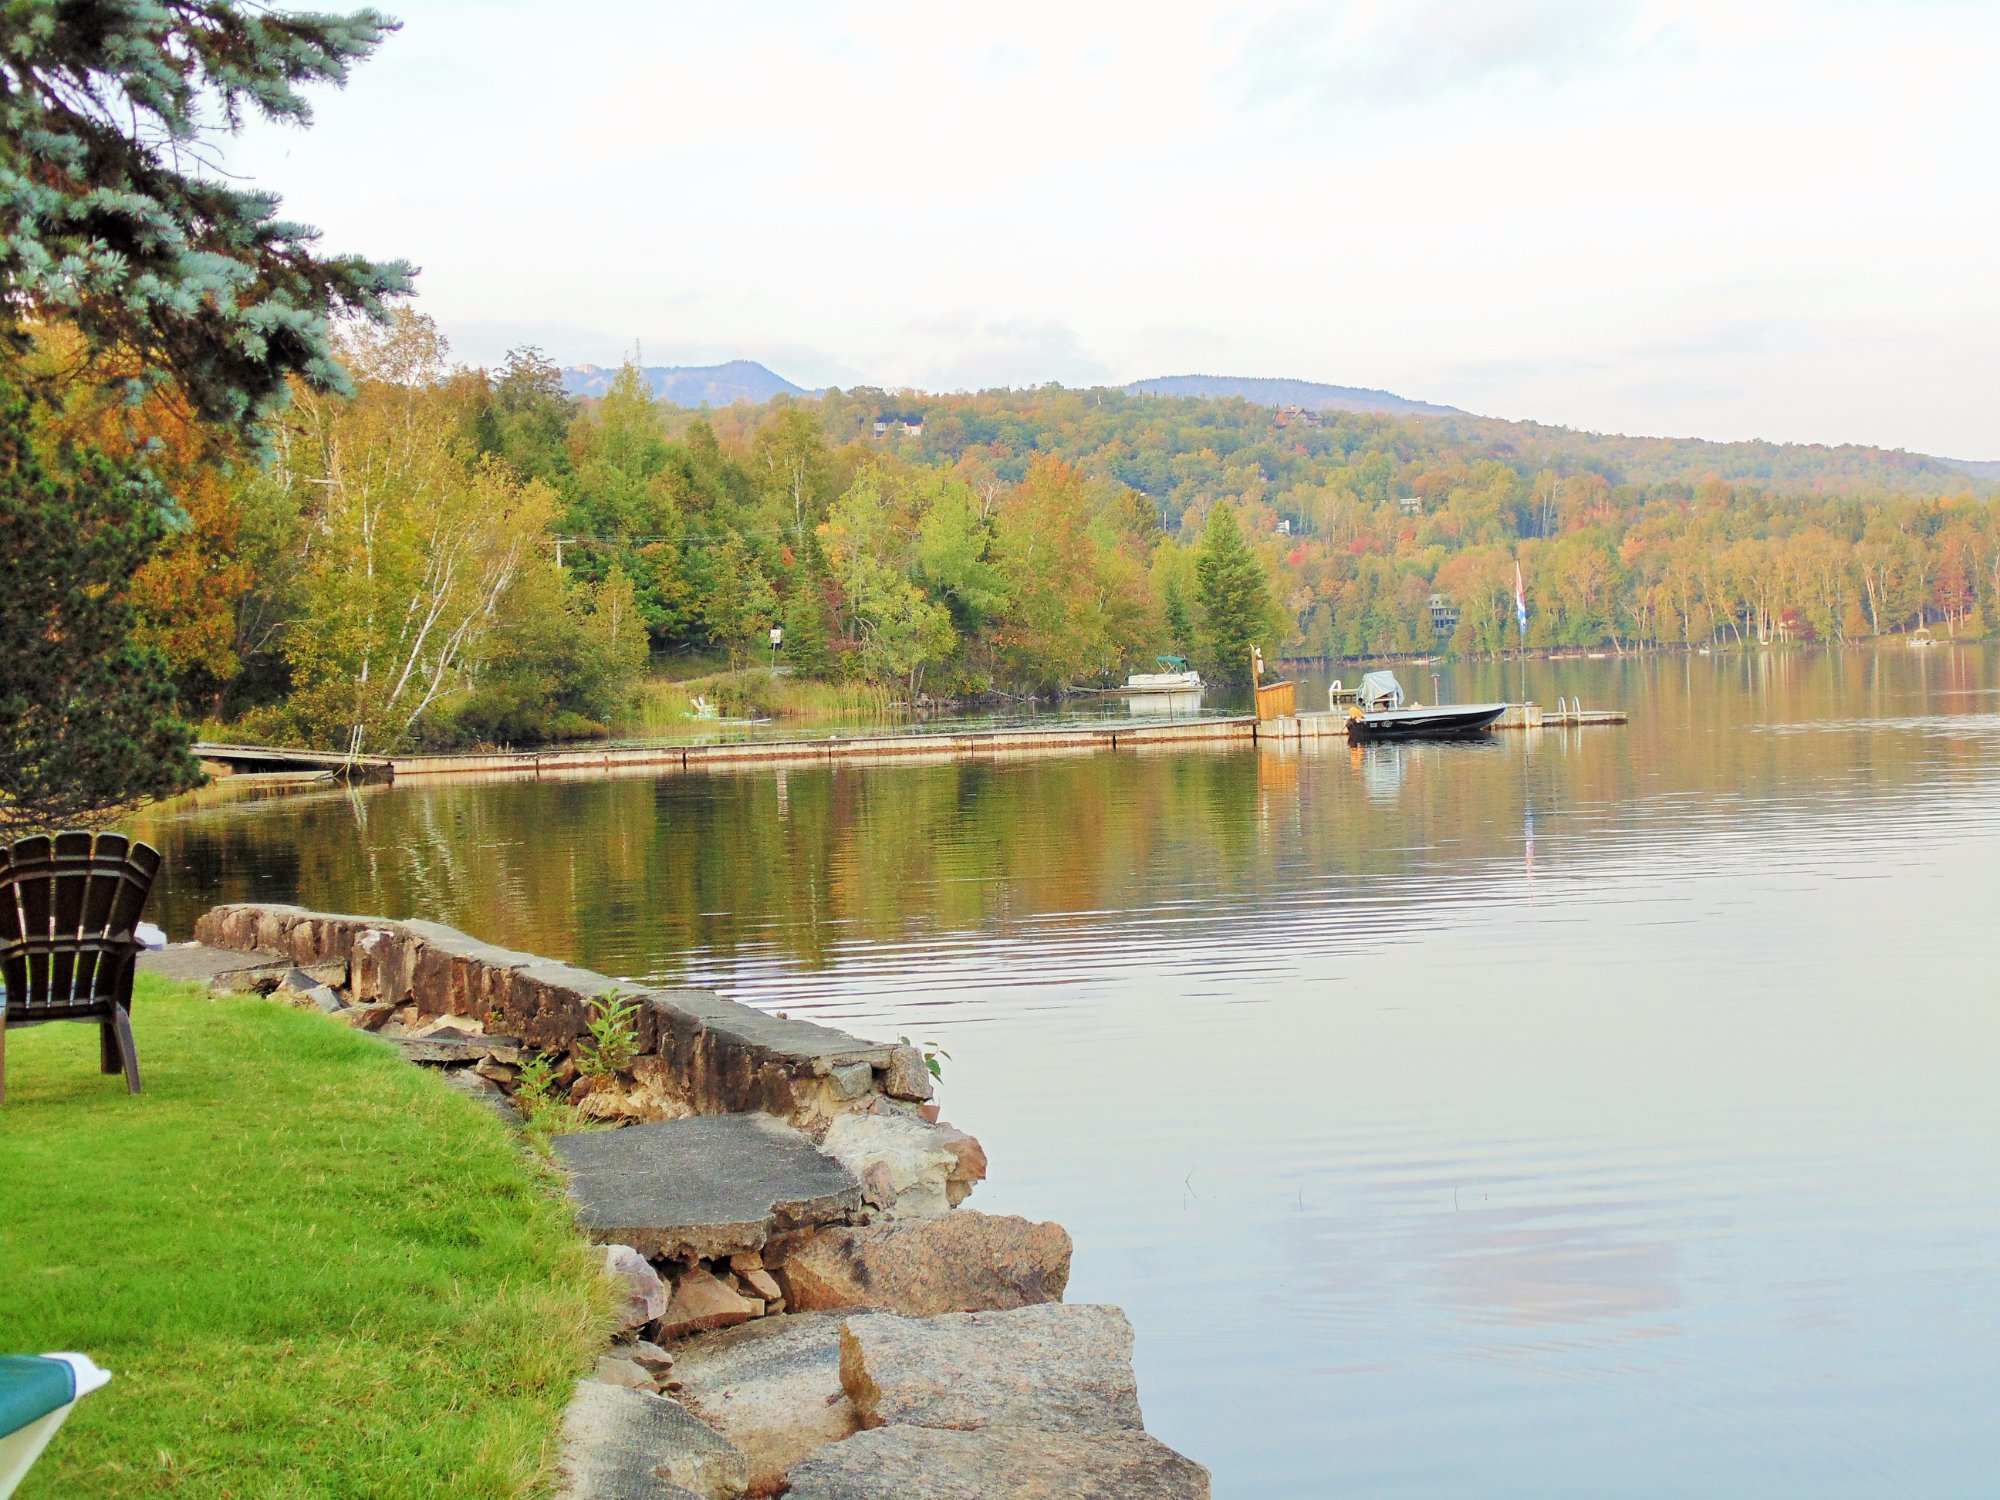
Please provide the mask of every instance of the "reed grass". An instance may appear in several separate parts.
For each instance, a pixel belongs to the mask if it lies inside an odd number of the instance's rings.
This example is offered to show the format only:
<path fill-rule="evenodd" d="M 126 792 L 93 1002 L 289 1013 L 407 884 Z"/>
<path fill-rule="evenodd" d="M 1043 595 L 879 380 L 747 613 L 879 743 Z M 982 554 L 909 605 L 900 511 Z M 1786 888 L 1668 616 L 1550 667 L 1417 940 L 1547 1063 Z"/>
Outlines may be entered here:
<path fill-rule="evenodd" d="M 863 682 L 825 682 L 756 670 L 719 672 L 680 681 L 651 676 L 640 685 L 632 710 L 613 724 L 615 734 L 653 737 L 685 732 L 700 724 L 694 717 L 694 698 L 701 695 L 728 718 L 769 718 L 800 723 L 823 723 L 890 720 L 900 717 L 895 688 Z"/>

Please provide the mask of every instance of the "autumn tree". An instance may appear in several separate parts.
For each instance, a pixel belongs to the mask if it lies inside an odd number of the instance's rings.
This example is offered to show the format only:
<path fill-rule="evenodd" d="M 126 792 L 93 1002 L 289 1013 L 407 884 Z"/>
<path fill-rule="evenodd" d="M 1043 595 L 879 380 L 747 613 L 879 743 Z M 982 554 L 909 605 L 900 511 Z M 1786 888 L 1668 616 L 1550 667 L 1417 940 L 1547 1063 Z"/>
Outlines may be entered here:
<path fill-rule="evenodd" d="M 902 680 L 913 700 L 920 689 L 925 667 L 944 660 L 958 643 L 948 609 L 929 596 L 914 577 L 919 520 L 910 507 L 911 494 L 879 465 L 866 468 L 833 504 L 818 537 L 844 599 L 861 674 L 873 679 Z"/>
<path fill-rule="evenodd" d="M 269 720 L 271 728 L 347 753 L 390 752 L 423 738 L 430 719 L 472 697 L 510 632 L 549 628 L 549 613 L 578 608 L 590 615 L 611 607 L 610 589 L 627 618 L 637 611 L 627 580 L 606 580 L 595 597 L 538 604 L 516 586 L 528 567 L 546 567 L 541 594 L 553 577 L 553 560 L 540 560 L 558 501 L 541 480 L 524 480 L 499 457 L 477 454 L 469 440 L 470 413 L 483 393 L 481 376 L 447 368 L 443 343 L 427 320 L 403 313 L 388 334 L 364 338 L 343 351 L 361 381 L 356 399 L 314 396 L 301 400 L 288 427 L 281 463 L 314 497 L 300 569 L 299 615 L 286 627 L 283 649 L 292 671 L 292 692 Z M 482 715 L 489 723 L 505 718 L 488 696 Z"/>

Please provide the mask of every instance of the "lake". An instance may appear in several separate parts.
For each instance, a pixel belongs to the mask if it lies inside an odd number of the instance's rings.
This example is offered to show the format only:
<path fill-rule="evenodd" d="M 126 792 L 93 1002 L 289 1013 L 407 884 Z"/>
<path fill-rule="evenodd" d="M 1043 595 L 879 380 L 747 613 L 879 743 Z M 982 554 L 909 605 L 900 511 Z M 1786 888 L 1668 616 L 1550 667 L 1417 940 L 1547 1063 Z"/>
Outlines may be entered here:
<path fill-rule="evenodd" d="M 625 977 L 708 984 L 755 1005 L 944 1048 L 944 1116 L 982 1139 L 994 1165 L 972 1206 L 1062 1221 L 1077 1241 L 1070 1300 L 1118 1302 L 1133 1318 L 1148 1427 L 1214 1470 L 1217 1497 L 1986 1497 L 2000 1468 L 2000 986 L 2000 649 L 1944 647 L 1529 663 L 1529 692 L 1631 711 L 1629 727 L 1496 736 L 1490 745 L 1194 749 L 1023 761 L 340 791 L 193 805 L 148 822 L 169 863 L 158 912 L 177 939 L 212 901 L 254 898 L 433 920 Z M 1519 666 L 1399 667 L 1418 697 L 1519 697 Z"/>

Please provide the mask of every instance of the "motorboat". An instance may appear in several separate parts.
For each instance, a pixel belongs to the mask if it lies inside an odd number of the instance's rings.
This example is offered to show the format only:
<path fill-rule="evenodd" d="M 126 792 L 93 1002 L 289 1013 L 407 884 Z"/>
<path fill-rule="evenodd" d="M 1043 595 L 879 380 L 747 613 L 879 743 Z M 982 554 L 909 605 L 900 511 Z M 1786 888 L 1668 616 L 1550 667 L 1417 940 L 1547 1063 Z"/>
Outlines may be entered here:
<path fill-rule="evenodd" d="M 1459 738 L 1485 734 L 1509 708 L 1506 703 L 1426 706 L 1408 705 L 1404 690 L 1392 672 L 1380 671 L 1365 674 L 1347 721 L 1348 738 L 1358 741 Z"/>
<path fill-rule="evenodd" d="M 1173 715 L 1198 713 L 1202 705 L 1205 685 L 1198 672 L 1192 669 L 1184 657 L 1168 655 L 1157 658 L 1160 672 L 1130 674 L 1123 687 L 1112 690 L 1123 698 L 1128 712 L 1137 715 Z"/>
<path fill-rule="evenodd" d="M 1127 697 L 1200 695 L 1206 687 L 1198 672 L 1191 669 L 1185 657 L 1173 655 L 1157 657 L 1157 664 L 1165 670 L 1151 673 L 1132 673 L 1118 693 Z"/>
<path fill-rule="evenodd" d="M 1909 648 L 1920 649 L 1933 647 L 1938 643 L 1931 631 L 1927 628 L 1920 627 L 1908 637 L 1906 644 Z"/>

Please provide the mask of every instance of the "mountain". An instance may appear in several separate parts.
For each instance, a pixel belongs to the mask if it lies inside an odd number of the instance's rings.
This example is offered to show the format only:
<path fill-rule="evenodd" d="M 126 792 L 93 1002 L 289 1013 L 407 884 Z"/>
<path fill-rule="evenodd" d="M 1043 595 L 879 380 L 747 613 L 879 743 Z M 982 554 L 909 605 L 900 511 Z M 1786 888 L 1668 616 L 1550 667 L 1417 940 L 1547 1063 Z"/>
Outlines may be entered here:
<path fill-rule="evenodd" d="M 1238 399 L 1274 407 L 1298 406 L 1309 409 L 1402 415 L 1466 415 L 1458 409 L 1405 398 L 1386 391 L 1364 388 L 1354 388 L 1293 379 L 1185 375 L 1134 381 L 1123 388 L 1128 394 L 1157 396 Z"/>
<path fill-rule="evenodd" d="M 1947 459 L 1938 460 L 1968 474 L 1985 479 L 2000 480 L 2000 460 L 1982 461 Z"/>
<path fill-rule="evenodd" d="M 760 405 L 776 394 L 801 395 L 812 394 L 754 361 L 736 360 L 709 366 L 643 367 L 640 372 L 656 398 L 687 408 L 727 406 L 742 401 Z M 607 392 L 619 369 L 585 364 L 563 369 L 564 388 L 571 396 L 600 396 Z"/>

